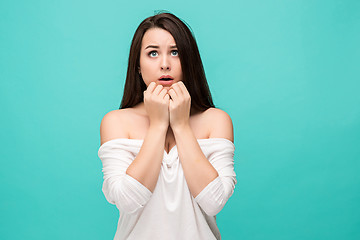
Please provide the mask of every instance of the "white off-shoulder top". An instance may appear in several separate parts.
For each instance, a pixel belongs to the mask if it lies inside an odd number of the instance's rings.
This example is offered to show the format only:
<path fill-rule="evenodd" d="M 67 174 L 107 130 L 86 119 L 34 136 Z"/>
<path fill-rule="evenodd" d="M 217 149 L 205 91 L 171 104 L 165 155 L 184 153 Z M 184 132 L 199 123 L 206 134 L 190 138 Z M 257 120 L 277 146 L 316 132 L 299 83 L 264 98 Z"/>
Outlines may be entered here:
<path fill-rule="evenodd" d="M 219 176 L 211 182 L 194 198 L 190 193 L 179 158 L 176 145 L 167 153 L 164 149 L 164 155 L 158 181 L 153 193 L 135 179 L 125 173 L 127 169 L 139 152 L 144 140 L 136 139 L 117 138 L 106 142 L 99 148 L 98 155 L 102 162 L 104 178 L 102 190 L 108 202 L 115 205 L 119 209 L 120 215 L 114 240 L 143 240 L 147 239 L 166 240 L 203 240 L 221 239 L 220 233 L 216 223 L 216 215 L 223 207 L 234 191 L 236 180 L 236 175 L 234 171 L 234 154 L 235 146 L 230 140 L 223 138 L 196 139 L 206 157 L 217 171 Z"/>

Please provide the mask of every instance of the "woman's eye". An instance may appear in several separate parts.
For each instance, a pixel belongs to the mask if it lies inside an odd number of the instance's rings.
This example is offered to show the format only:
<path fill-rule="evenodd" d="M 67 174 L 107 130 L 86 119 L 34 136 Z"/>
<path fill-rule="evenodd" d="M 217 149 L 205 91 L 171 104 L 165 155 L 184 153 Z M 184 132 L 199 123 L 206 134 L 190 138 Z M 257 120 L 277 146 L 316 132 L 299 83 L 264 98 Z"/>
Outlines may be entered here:
<path fill-rule="evenodd" d="M 157 56 L 157 52 L 155 51 L 151 51 L 151 53 L 150 51 L 148 55 L 152 57 L 156 57 Z"/>
<path fill-rule="evenodd" d="M 155 57 L 158 56 L 158 55 L 157 51 L 152 51 L 147 54 L 151 57 Z M 178 56 L 178 50 L 172 50 L 171 53 L 172 56 Z"/>

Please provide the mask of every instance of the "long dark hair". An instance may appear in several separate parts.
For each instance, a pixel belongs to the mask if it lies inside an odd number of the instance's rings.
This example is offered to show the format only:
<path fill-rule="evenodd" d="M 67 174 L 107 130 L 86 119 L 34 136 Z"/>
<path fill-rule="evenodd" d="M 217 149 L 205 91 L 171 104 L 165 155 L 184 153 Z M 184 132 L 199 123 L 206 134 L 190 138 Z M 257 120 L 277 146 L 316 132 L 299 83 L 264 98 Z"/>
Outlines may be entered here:
<path fill-rule="evenodd" d="M 138 71 L 140 59 L 140 53 L 142 40 L 145 32 L 151 28 L 160 28 L 169 32 L 173 37 L 176 43 L 181 64 L 183 76 L 183 82 L 187 89 L 191 97 L 191 107 L 196 110 L 203 111 L 214 106 L 201 59 L 195 39 L 192 33 L 182 20 L 170 13 L 161 13 L 147 18 L 141 22 L 136 31 L 132 40 L 128 62 L 128 66 L 123 98 L 120 107 L 122 109 L 132 107 L 143 101 L 143 91 L 145 91 L 147 87 Z"/>

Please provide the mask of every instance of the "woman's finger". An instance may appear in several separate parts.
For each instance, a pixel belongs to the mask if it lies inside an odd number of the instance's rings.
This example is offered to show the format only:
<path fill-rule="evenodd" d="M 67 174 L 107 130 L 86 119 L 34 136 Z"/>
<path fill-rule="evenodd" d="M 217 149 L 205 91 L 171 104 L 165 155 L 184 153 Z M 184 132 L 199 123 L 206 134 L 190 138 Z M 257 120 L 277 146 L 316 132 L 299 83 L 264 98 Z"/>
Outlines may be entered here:
<path fill-rule="evenodd" d="M 158 95 L 159 95 L 160 92 L 163 88 L 163 86 L 159 84 L 160 85 L 157 85 L 153 92 L 153 94 Z"/>
<path fill-rule="evenodd" d="M 180 81 L 178 85 L 182 91 L 183 94 L 187 96 L 191 96 L 190 95 L 186 87 L 182 81 Z"/>
<path fill-rule="evenodd" d="M 175 91 L 177 95 L 178 96 L 182 96 L 183 94 L 183 93 L 180 87 L 179 83 L 175 83 L 177 84 L 172 85 L 172 87 Z"/>
<path fill-rule="evenodd" d="M 162 100 L 167 93 L 167 90 L 164 88 L 160 91 L 159 96 Z"/>
<path fill-rule="evenodd" d="M 151 94 L 155 88 L 156 87 L 156 83 L 155 82 L 151 82 L 148 86 L 146 92 L 146 93 L 150 93 Z"/>
<path fill-rule="evenodd" d="M 172 100 L 176 101 L 178 99 L 178 95 L 177 94 L 173 88 L 171 88 L 168 92 Z"/>

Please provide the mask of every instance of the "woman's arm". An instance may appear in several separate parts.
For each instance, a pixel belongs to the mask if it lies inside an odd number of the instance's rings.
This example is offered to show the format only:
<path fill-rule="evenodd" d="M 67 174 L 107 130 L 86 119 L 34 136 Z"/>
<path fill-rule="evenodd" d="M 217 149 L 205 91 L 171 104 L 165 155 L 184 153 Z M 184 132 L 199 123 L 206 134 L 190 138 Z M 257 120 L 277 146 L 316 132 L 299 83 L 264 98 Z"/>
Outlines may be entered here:
<path fill-rule="evenodd" d="M 169 125 L 168 106 L 169 96 L 166 96 L 166 92 L 161 85 L 156 85 L 153 81 L 148 87 L 144 96 L 144 103 L 150 119 L 150 125 L 138 154 L 126 170 L 126 174 L 137 180 L 139 182 L 152 192 L 154 191 L 159 175 L 161 167 L 161 163 L 163 158 L 166 133 Z M 128 125 L 134 123 L 125 109 L 109 112 L 103 119 L 100 129 L 102 142 L 105 140 L 109 140 L 122 137 L 128 138 L 129 134 L 126 130 Z"/>
<path fill-rule="evenodd" d="M 185 177 L 190 191 L 194 198 L 211 182 L 219 176 L 218 172 L 205 156 L 200 147 L 195 136 L 192 131 L 189 121 L 189 116 L 191 104 L 191 97 L 182 80 L 172 85 L 171 89 L 169 91 L 171 98 L 169 106 L 170 118 L 170 124 L 174 134 L 180 159 L 184 172 Z M 230 116 L 225 112 L 219 109 L 213 108 L 205 110 L 203 122 L 211 122 L 210 138 L 225 138 L 233 142 L 233 126 Z"/>
<path fill-rule="evenodd" d="M 145 137 L 143 144 L 138 154 L 134 160 L 127 169 L 126 174 L 130 175 L 141 183 L 145 186 L 152 192 L 153 192 L 156 186 L 160 171 L 161 167 L 161 163 L 163 158 L 164 152 L 164 146 L 167 129 L 165 129 L 160 126 L 150 126 Z"/>
<path fill-rule="evenodd" d="M 194 198 L 211 182 L 219 176 L 217 171 L 205 156 L 200 147 L 189 125 L 184 125 L 180 127 L 173 129 L 181 162 L 189 189 Z M 210 129 L 210 138 L 225 138 L 233 142 L 233 125 L 230 116 L 225 112 L 219 109 L 213 109 L 215 108 L 207 110 L 204 121 L 211 122 L 212 129 Z"/>
<path fill-rule="evenodd" d="M 164 146 L 167 129 L 158 125 L 151 125 L 148 130 L 140 150 L 138 154 L 126 170 L 126 174 L 134 178 L 152 192 L 155 188 L 158 179 L 164 152 Z M 102 143 L 118 138 L 128 138 L 128 134 L 125 129 L 127 128 L 125 123 L 130 120 L 124 120 L 124 113 L 120 113 L 110 112 L 104 117 L 100 128 Z M 121 111 L 120 109 L 115 111 Z"/>
<path fill-rule="evenodd" d="M 213 144 L 209 150 L 211 153 L 207 159 L 201 149 L 190 128 L 185 126 L 174 131 L 181 163 L 183 168 L 186 180 L 191 193 L 200 207 L 207 215 L 214 216 L 218 214 L 223 208 L 230 197 L 233 194 L 236 182 L 236 175 L 234 171 L 234 155 L 233 132 L 232 122 L 230 116 L 222 110 L 213 108 L 206 111 L 206 121 L 210 121 L 212 127 L 209 138 L 219 138 Z"/>
<path fill-rule="evenodd" d="M 103 165 L 103 170 L 104 178 L 102 190 L 108 202 L 116 205 L 121 212 L 129 214 L 135 213 L 140 209 L 144 207 L 150 199 L 158 178 L 159 171 L 163 154 L 164 138 L 164 134 L 161 134 L 161 129 L 153 127 L 150 128 L 147 134 L 140 150 L 134 160 L 134 153 L 133 146 L 124 141 L 119 140 L 128 139 L 129 135 L 126 129 L 131 122 L 131 115 L 127 114 L 127 109 L 122 109 L 110 112 L 103 118 L 100 129 L 101 141 L 102 144 L 98 153 Z"/>

